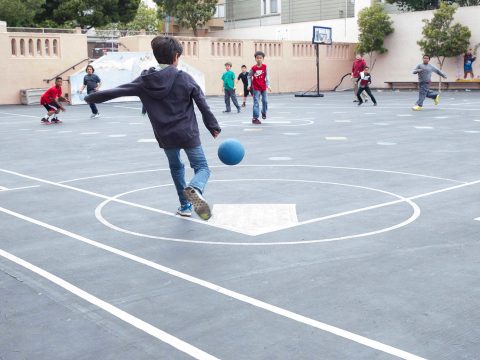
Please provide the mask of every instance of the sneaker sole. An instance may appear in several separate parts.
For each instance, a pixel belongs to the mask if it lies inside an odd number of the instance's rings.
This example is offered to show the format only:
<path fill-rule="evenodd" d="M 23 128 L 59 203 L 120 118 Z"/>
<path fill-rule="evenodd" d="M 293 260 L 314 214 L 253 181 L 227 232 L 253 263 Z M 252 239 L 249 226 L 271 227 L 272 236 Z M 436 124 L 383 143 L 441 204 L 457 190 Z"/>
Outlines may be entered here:
<path fill-rule="evenodd" d="M 191 213 L 188 214 L 179 212 L 177 210 L 176 214 L 181 216 L 184 217 L 191 217 Z"/>
<path fill-rule="evenodd" d="M 197 193 L 192 187 L 186 187 L 183 192 L 188 201 L 193 204 L 194 209 L 198 216 L 204 220 L 207 220 L 212 216 L 210 208 L 208 203 L 201 197 Z"/>

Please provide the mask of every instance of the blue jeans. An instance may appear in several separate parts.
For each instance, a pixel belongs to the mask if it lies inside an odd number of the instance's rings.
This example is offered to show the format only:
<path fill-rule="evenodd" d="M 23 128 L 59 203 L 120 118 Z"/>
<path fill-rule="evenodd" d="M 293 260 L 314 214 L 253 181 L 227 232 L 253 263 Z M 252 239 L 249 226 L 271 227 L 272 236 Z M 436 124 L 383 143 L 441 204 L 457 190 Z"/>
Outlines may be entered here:
<path fill-rule="evenodd" d="M 258 119 L 259 115 L 259 107 L 260 95 L 262 99 L 262 114 L 266 114 L 267 110 L 267 92 L 266 90 L 262 91 L 254 90 L 253 94 L 254 96 L 253 113 L 253 117 Z"/>
<path fill-rule="evenodd" d="M 183 149 L 187 155 L 188 159 L 190 163 L 190 167 L 194 169 L 194 176 L 188 185 L 195 188 L 203 193 L 211 172 L 208 167 L 208 164 L 201 146 Z M 172 149 L 163 149 L 167 157 L 169 164 L 171 175 L 174 182 L 181 205 L 186 205 L 188 201 L 182 192 L 186 186 L 185 175 L 185 167 L 180 157 L 180 148 L 174 148 Z"/>
<path fill-rule="evenodd" d="M 98 110 L 95 104 L 94 103 L 90 103 L 89 105 L 93 114 L 98 114 Z M 93 90 L 89 91 L 87 91 L 87 94 L 91 94 L 96 92 Z"/>

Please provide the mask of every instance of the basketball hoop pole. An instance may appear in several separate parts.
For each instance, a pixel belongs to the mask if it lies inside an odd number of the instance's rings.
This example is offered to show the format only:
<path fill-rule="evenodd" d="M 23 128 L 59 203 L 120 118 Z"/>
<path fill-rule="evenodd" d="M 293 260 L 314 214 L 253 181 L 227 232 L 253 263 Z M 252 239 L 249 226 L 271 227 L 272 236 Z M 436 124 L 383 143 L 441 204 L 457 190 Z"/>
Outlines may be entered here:
<path fill-rule="evenodd" d="M 295 97 L 325 97 L 323 96 L 325 95 L 320 93 L 320 86 L 319 81 L 320 77 L 319 73 L 319 43 L 315 43 L 316 63 L 316 75 L 317 81 L 316 86 L 316 90 L 313 94 L 311 90 L 300 94 L 295 94 Z"/>
<path fill-rule="evenodd" d="M 304 92 L 300 94 L 295 94 L 295 97 L 322 97 L 325 95 L 320 93 L 320 86 L 319 51 L 319 45 L 321 44 L 325 45 L 332 44 L 332 29 L 328 27 L 313 26 L 313 31 L 312 42 L 315 46 L 316 64 L 316 73 L 317 77 L 316 86 L 316 91 L 309 90 Z"/>

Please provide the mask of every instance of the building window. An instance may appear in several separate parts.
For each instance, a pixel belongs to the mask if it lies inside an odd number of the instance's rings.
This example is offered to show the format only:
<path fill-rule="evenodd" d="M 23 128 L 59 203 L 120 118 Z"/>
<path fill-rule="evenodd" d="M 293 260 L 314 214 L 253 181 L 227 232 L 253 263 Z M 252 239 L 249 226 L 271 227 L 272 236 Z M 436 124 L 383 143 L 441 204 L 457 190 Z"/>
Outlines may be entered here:
<path fill-rule="evenodd" d="M 20 55 L 24 56 L 25 54 L 25 43 L 24 39 L 21 39 L 20 42 Z"/>
<path fill-rule="evenodd" d="M 49 39 L 46 39 L 45 42 L 45 52 L 46 56 L 50 56 L 50 44 Z"/>
<path fill-rule="evenodd" d="M 214 18 L 224 18 L 225 16 L 225 5 L 223 4 L 218 4 L 216 7 L 216 12 L 215 10 Z"/>
<path fill-rule="evenodd" d="M 12 39 L 11 42 L 11 52 L 13 56 L 16 56 L 17 54 L 17 48 L 16 39 Z"/>
<path fill-rule="evenodd" d="M 270 13 L 278 13 L 278 0 L 270 0 Z"/>
<path fill-rule="evenodd" d="M 280 8 L 281 4 L 280 0 L 261 0 L 261 13 L 263 16 L 267 15 L 276 14 L 280 14 Z"/>
<path fill-rule="evenodd" d="M 37 54 L 38 56 L 42 56 L 42 41 L 39 39 L 37 39 L 37 49 L 36 47 Z"/>

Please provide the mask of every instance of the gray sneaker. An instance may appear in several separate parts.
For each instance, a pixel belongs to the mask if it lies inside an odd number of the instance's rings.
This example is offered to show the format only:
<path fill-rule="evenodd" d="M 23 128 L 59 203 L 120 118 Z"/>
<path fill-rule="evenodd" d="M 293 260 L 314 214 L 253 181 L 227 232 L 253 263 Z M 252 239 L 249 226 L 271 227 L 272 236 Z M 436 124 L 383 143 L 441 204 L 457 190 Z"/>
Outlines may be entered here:
<path fill-rule="evenodd" d="M 208 220 L 212 216 L 209 204 L 207 202 L 203 197 L 199 191 L 193 187 L 189 186 L 183 190 L 183 192 L 188 201 L 193 204 L 194 209 L 198 216 L 204 220 Z"/>

